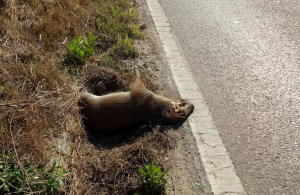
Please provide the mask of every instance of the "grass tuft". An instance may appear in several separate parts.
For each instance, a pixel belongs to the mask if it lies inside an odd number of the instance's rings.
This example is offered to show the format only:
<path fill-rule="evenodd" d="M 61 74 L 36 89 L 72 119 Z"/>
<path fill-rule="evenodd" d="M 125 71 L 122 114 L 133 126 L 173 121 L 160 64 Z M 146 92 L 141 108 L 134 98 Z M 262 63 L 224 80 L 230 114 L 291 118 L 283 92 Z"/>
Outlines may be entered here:
<path fill-rule="evenodd" d="M 109 53 L 111 54 L 109 55 L 114 57 L 112 58 L 134 58 L 136 54 L 137 53 L 135 48 L 133 47 L 132 40 L 130 38 L 126 37 L 124 39 L 120 39 L 112 49 Z"/>
<path fill-rule="evenodd" d="M 145 195 L 154 195 L 163 194 L 161 193 L 165 190 L 165 186 L 167 182 L 167 181 L 165 178 L 166 175 L 168 171 L 168 169 L 165 169 L 165 171 L 161 173 L 161 168 L 159 165 L 157 168 L 153 161 L 152 162 L 150 165 L 146 165 L 145 169 L 141 168 L 139 169 L 143 176 L 143 178 L 141 182 L 140 183 L 144 189 L 144 191 Z"/>
<path fill-rule="evenodd" d="M 11 152 L 8 156 L 0 154 L 0 162 L 0 194 L 30 194 L 35 193 L 52 195 L 57 194 L 59 187 L 64 185 L 62 179 L 70 173 L 66 171 L 61 171 L 62 167 L 56 165 L 56 159 L 53 159 L 53 164 L 51 168 L 47 172 L 45 166 L 33 166 L 30 161 L 25 158 L 21 159 L 24 161 L 24 166 L 21 165 L 20 160 L 16 157 L 14 152 Z"/>
<path fill-rule="evenodd" d="M 81 36 L 75 36 L 74 38 L 67 46 L 69 50 L 69 52 L 68 56 L 72 62 L 73 61 L 76 65 L 82 65 L 84 60 L 87 60 L 94 54 L 95 50 L 95 36 L 90 32 L 89 31 L 86 38 Z"/>

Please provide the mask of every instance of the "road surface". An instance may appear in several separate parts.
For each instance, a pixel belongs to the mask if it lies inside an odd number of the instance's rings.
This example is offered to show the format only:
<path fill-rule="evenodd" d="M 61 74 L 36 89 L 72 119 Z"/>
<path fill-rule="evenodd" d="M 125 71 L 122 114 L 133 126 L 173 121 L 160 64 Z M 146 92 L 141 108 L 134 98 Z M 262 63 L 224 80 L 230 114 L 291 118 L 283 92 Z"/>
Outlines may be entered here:
<path fill-rule="evenodd" d="M 214 120 L 222 140 L 227 149 L 245 190 L 249 194 L 257 195 L 294 194 L 300 194 L 300 154 L 299 150 L 300 136 L 300 59 L 299 51 L 300 39 L 300 1 L 296 0 L 283 1 L 267 0 L 176 0 L 159 0 L 160 4 L 164 10 L 180 46 L 192 70 Z"/>

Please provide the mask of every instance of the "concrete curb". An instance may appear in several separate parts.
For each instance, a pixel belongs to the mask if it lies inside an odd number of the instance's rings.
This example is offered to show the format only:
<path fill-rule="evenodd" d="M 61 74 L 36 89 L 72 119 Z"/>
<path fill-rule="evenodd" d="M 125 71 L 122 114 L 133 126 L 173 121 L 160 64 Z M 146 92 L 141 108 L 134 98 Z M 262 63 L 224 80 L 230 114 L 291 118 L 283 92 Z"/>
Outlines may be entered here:
<path fill-rule="evenodd" d="M 182 53 L 173 34 L 163 10 L 157 0 L 146 0 L 149 9 L 165 51 L 167 60 L 171 69 L 174 81 L 177 86 L 179 93 L 183 99 L 191 100 L 195 106 L 195 109 L 192 115 L 188 120 L 200 154 L 207 178 L 211 187 L 212 192 L 217 195 L 229 195 L 246 194 L 241 183 L 239 178 L 236 174 L 235 169 L 226 149 L 223 145 L 222 141 L 219 136 L 218 131 L 213 122 L 211 115 L 199 90 L 196 82 L 187 62 Z"/>

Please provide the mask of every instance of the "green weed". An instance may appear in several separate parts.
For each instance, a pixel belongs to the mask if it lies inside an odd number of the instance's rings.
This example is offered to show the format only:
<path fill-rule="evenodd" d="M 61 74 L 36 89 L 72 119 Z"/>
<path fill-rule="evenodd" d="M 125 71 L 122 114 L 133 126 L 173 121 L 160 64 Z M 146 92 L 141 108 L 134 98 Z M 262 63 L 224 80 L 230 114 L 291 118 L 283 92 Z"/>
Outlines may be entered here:
<path fill-rule="evenodd" d="M 110 54 L 112 56 L 115 58 L 120 57 L 120 58 L 123 57 L 127 58 L 131 57 L 135 57 L 136 53 L 136 49 L 134 48 L 132 43 L 132 39 L 125 37 L 124 39 L 120 39 L 115 46 L 111 49 Z"/>
<path fill-rule="evenodd" d="M 69 50 L 69 56 L 77 65 L 81 65 L 83 62 L 83 61 L 88 59 L 94 54 L 95 48 L 95 37 L 90 31 L 87 35 L 87 38 L 85 38 L 81 36 L 75 36 L 74 38 L 67 46 Z"/>
<path fill-rule="evenodd" d="M 160 171 L 161 173 L 161 168 L 159 165 L 157 168 L 153 161 L 151 164 L 152 165 L 146 165 L 146 170 L 145 170 L 141 168 L 139 169 L 143 176 L 142 182 L 140 182 L 140 183 L 144 189 L 146 195 L 158 195 L 162 193 L 165 189 L 165 186 L 167 182 L 165 178 L 164 178 L 166 175 L 168 171 L 167 169 L 162 173 L 159 175 Z"/>
<path fill-rule="evenodd" d="M 56 161 L 54 158 L 52 167 L 50 171 L 45 171 L 45 166 L 33 167 L 30 162 L 31 161 L 26 161 L 24 167 L 17 163 L 14 151 L 9 156 L 3 155 L 1 153 L 0 157 L 2 157 L 3 161 L 0 161 L 0 194 L 27 194 L 40 193 L 44 194 L 53 195 L 57 193 L 59 187 L 64 185 L 62 179 L 70 173 L 66 171 L 62 171 L 62 166 L 56 166 Z"/>

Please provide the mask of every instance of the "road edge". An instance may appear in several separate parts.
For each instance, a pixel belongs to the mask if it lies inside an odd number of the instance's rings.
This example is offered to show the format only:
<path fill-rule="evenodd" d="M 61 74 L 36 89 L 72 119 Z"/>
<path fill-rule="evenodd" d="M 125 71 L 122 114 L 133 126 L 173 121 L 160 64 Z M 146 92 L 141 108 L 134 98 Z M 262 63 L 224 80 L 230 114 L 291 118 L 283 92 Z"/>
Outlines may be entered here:
<path fill-rule="evenodd" d="M 178 44 L 163 10 L 157 0 L 146 0 L 149 10 L 154 22 L 155 27 L 158 33 L 166 55 L 166 60 L 171 70 L 174 81 L 180 95 L 184 99 L 189 100 L 194 103 L 195 109 L 193 113 L 189 118 L 188 121 L 197 146 L 208 181 L 211 187 L 211 191 L 216 195 L 241 194 L 246 194 L 226 149 L 223 144 L 213 120 L 202 95 L 200 92 L 197 84 L 186 60 Z"/>

